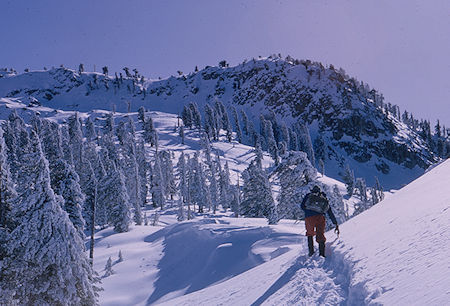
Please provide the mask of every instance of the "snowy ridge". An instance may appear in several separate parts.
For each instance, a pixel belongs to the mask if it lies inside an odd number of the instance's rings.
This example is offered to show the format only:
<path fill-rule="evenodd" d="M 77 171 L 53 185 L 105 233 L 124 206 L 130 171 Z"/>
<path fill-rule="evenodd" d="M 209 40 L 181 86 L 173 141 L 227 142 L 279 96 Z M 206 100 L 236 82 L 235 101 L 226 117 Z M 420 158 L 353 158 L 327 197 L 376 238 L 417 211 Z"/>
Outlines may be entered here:
<path fill-rule="evenodd" d="M 64 68 L 56 68 L 46 71 L 36 71 L 20 74 L 7 74 L 0 81 L 0 97 L 13 98 L 23 102 L 29 107 L 44 106 L 58 110 L 87 112 L 97 109 L 125 111 L 130 107 L 133 112 L 141 106 L 153 110 L 179 114 L 184 105 L 192 101 L 197 103 L 202 113 L 206 104 L 220 100 L 228 107 L 235 106 L 239 112 L 243 109 L 258 128 L 260 114 L 269 115 L 272 110 L 276 115 L 276 119 L 290 127 L 297 123 L 308 124 L 313 142 L 320 135 L 326 143 L 327 155 L 324 160 L 328 175 L 338 180 L 345 164 L 349 164 L 357 177 L 363 177 L 370 185 L 374 185 L 374 178 L 378 177 L 386 189 L 398 188 L 424 173 L 425 169 L 438 159 L 419 134 L 382 109 L 383 101 L 382 95 L 346 75 L 344 71 L 324 67 L 320 64 L 307 61 L 285 60 L 274 57 L 245 62 L 234 67 L 208 67 L 197 72 L 161 80 L 147 80 L 137 74 L 128 76 L 109 76 L 98 73 L 79 72 Z"/>

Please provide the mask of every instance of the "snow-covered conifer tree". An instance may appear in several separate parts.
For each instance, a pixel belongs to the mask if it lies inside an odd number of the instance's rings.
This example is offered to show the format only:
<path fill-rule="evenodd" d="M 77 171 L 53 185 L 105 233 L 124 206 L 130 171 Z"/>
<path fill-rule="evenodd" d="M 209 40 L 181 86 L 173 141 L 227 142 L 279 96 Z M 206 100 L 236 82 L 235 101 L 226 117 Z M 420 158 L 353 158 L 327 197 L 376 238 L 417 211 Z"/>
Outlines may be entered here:
<path fill-rule="evenodd" d="M 40 142 L 36 133 L 32 130 L 30 151 L 25 158 L 28 163 L 26 167 L 28 171 L 28 189 L 19 195 L 13 207 L 13 213 L 18 224 L 9 235 L 7 253 L 0 270 L 0 291 L 9 294 L 9 303 L 15 304 L 34 305 L 63 305 L 67 304 L 88 305 L 96 305 L 96 294 L 93 284 L 94 278 L 92 269 L 87 258 L 84 253 L 84 244 L 66 213 L 62 209 L 61 197 L 55 196 L 50 186 L 48 163 L 43 154 Z"/>
<path fill-rule="evenodd" d="M 134 135 L 132 133 L 132 129 L 125 129 L 124 132 L 122 146 L 121 144 L 122 162 L 123 168 L 126 179 L 126 184 L 130 203 L 133 208 L 133 220 L 137 225 L 141 225 L 143 220 L 142 217 L 141 206 L 143 205 L 142 201 L 141 192 L 141 178 L 139 174 L 137 159 L 136 144 Z"/>
<path fill-rule="evenodd" d="M 327 186 L 323 187 L 329 200 L 329 204 L 332 209 L 333 212 L 336 217 L 339 224 L 345 222 L 348 218 L 348 209 L 345 205 L 342 197 L 339 190 L 338 185 L 334 184 L 332 190 Z M 332 222 L 328 222 L 328 223 L 331 227 Z"/>
<path fill-rule="evenodd" d="M 248 217 L 270 217 L 270 222 L 275 222 L 276 211 L 274 211 L 275 205 L 273 198 L 270 184 L 267 175 L 264 170 L 257 165 L 255 161 L 252 161 L 248 167 L 243 173 L 243 180 L 244 180 L 242 193 L 241 214 Z"/>
<path fill-rule="evenodd" d="M 152 173 L 153 177 L 152 178 L 152 187 L 151 187 L 153 206 L 156 207 L 160 207 L 162 211 L 164 209 L 166 192 L 165 194 L 166 189 L 164 185 L 164 181 L 159 154 L 155 154 L 155 159 Z"/>
<path fill-rule="evenodd" d="M 143 129 L 144 129 L 143 133 L 143 137 L 146 143 L 149 143 L 152 147 L 155 143 L 154 137 L 155 133 L 155 129 L 154 127 L 152 118 L 149 116 L 148 117 L 144 123 L 144 125 Z"/>
<path fill-rule="evenodd" d="M 248 130 L 249 124 L 249 120 L 247 115 L 244 110 L 241 110 L 241 114 L 243 126 L 243 131 L 245 135 L 249 135 L 249 128 Z"/>
<path fill-rule="evenodd" d="M 143 129 L 144 128 L 145 122 L 146 121 L 145 116 L 145 110 L 144 106 L 141 106 L 138 110 L 138 120 L 141 121 L 142 125 Z"/>
<path fill-rule="evenodd" d="M 304 124 L 300 124 L 302 125 L 299 125 L 299 135 L 301 140 L 303 151 L 308 154 L 308 158 L 313 166 L 314 164 L 315 166 L 315 157 L 312 143 L 308 126 Z"/>
<path fill-rule="evenodd" d="M 300 204 L 305 195 L 310 191 L 310 185 L 315 179 L 317 174 L 315 169 L 311 164 L 305 152 L 291 151 L 284 156 L 281 163 L 273 172 L 278 177 L 280 186 L 280 192 L 278 196 L 278 214 L 280 218 L 300 219 L 304 216 L 303 211 L 299 207 Z"/>
<path fill-rule="evenodd" d="M 194 126 L 198 129 L 202 128 L 201 127 L 201 115 L 197 105 L 195 102 L 191 102 L 189 103 L 189 107 L 191 110 L 192 115 L 192 119 Z"/>
<path fill-rule="evenodd" d="M 69 142 L 71 149 L 73 157 L 75 163 L 77 168 L 82 165 L 82 153 L 83 137 L 82 133 L 80 120 L 76 112 L 74 116 L 69 117 L 68 122 Z"/>
<path fill-rule="evenodd" d="M 126 188 L 125 178 L 120 168 L 113 166 L 110 171 L 102 180 L 99 186 L 99 202 L 108 207 L 108 223 L 113 226 L 116 232 L 124 232 L 128 231 L 131 220 L 130 214 L 131 208 L 128 195 Z"/>
<path fill-rule="evenodd" d="M 12 203 L 17 195 L 14 187 L 14 183 L 12 179 L 7 158 L 6 151 L 7 151 L 5 142 L 3 136 L 3 130 L 0 125 L 0 228 L 11 229 L 13 219 L 11 215 Z"/>
<path fill-rule="evenodd" d="M 241 199 L 239 182 L 239 178 L 238 176 L 238 181 L 236 186 L 233 186 L 233 195 L 231 203 L 231 209 L 234 213 L 234 217 L 238 218 L 241 207 L 240 209 L 241 203 Z"/>
<path fill-rule="evenodd" d="M 84 136 L 85 136 L 87 141 L 93 141 L 95 138 L 96 140 L 97 134 L 95 128 L 95 126 L 91 118 L 89 117 L 85 120 L 84 127 L 85 125 L 85 131 Z"/>
<path fill-rule="evenodd" d="M 147 203 L 148 185 L 148 178 L 149 166 L 147 161 L 146 160 L 145 145 L 143 140 L 141 139 L 139 143 L 136 148 L 136 159 L 138 167 L 138 171 L 140 178 L 140 185 L 141 183 L 140 190 L 140 202 L 143 206 Z"/>
<path fill-rule="evenodd" d="M 177 220 L 178 221 L 180 222 L 185 220 L 186 218 L 185 214 L 183 200 L 182 202 L 181 197 L 177 202 L 178 205 Z"/>
<path fill-rule="evenodd" d="M 72 165 L 67 164 L 64 175 L 64 179 L 60 183 L 59 191 L 64 200 L 64 210 L 68 213 L 69 217 L 81 238 L 84 239 L 84 229 L 85 223 L 84 219 L 82 215 L 82 207 L 84 206 L 85 196 L 82 192 L 80 186 L 79 181 L 79 177 Z"/>
<path fill-rule="evenodd" d="M 272 158 L 275 162 L 275 165 L 278 165 L 279 161 L 279 155 L 277 145 L 275 140 L 271 121 L 266 120 L 268 121 L 265 121 L 265 129 L 266 141 L 269 153 L 270 153 Z"/>
<path fill-rule="evenodd" d="M 217 140 L 216 138 L 217 132 L 216 134 L 215 114 L 214 110 L 209 104 L 205 104 L 205 122 L 204 126 L 205 132 L 206 132 L 209 139 L 212 139 Z"/>
<path fill-rule="evenodd" d="M 347 194 L 350 196 L 352 196 L 354 191 L 355 181 L 354 174 L 352 170 L 350 168 L 348 164 L 345 169 L 345 171 L 343 175 L 343 181 L 346 185 L 347 189 Z"/>
<path fill-rule="evenodd" d="M 229 168 L 227 160 L 226 162 L 223 169 L 219 171 L 219 181 L 220 203 L 222 207 L 222 208 L 227 209 L 230 207 L 231 198 L 230 189 L 230 175 Z M 220 165 L 220 161 L 218 158 L 217 161 Z"/>
<path fill-rule="evenodd" d="M 187 128 L 192 128 L 193 123 L 192 112 L 190 107 L 185 105 L 183 108 L 182 114 L 181 115 L 184 126 L 189 127 Z"/>
<path fill-rule="evenodd" d="M 367 187 L 364 179 L 362 178 L 357 178 L 355 184 L 356 189 L 357 189 L 360 196 L 361 201 L 366 201 L 368 200 L 367 193 Z"/>
<path fill-rule="evenodd" d="M 109 134 L 113 132 L 114 130 L 114 122 L 113 113 L 110 112 L 110 113 L 105 114 L 105 120 L 103 128 L 103 133 L 105 134 Z"/>

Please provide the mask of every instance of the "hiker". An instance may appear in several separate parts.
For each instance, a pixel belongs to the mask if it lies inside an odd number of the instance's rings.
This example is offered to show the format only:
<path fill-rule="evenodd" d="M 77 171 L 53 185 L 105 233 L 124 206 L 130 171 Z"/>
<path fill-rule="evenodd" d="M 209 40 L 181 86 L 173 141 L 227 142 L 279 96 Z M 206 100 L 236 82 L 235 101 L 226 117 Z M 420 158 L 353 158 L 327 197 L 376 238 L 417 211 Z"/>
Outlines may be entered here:
<path fill-rule="evenodd" d="M 339 228 L 335 217 L 332 211 L 325 193 L 321 191 L 319 186 L 315 185 L 310 192 L 304 198 L 301 204 L 301 208 L 305 211 L 305 219 L 306 235 L 308 239 L 309 256 L 314 255 L 314 249 L 313 236 L 316 235 L 316 240 L 319 244 L 319 255 L 325 257 L 325 243 L 326 239 L 324 234 L 326 225 L 325 216 L 326 212 L 335 226 L 335 231 L 339 236 Z"/>

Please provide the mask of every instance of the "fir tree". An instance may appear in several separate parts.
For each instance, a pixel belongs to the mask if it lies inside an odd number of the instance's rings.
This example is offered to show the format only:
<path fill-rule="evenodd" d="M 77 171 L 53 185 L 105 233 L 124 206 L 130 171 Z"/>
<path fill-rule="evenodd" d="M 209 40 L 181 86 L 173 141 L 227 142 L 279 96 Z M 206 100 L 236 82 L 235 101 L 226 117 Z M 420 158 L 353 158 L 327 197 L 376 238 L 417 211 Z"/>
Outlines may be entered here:
<path fill-rule="evenodd" d="M 166 192 L 165 194 L 166 188 L 165 190 L 163 175 L 161 167 L 161 163 L 160 158 L 158 154 L 156 154 L 154 164 L 153 170 L 152 187 L 152 196 L 153 206 L 156 207 L 160 207 L 161 210 L 163 210 L 165 205 L 165 198 Z"/>
<path fill-rule="evenodd" d="M 154 127 L 152 117 L 151 119 L 150 115 L 144 123 L 144 128 L 143 135 L 145 142 L 153 146 L 155 145 L 155 138 L 154 140 L 155 133 L 155 129 Z"/>
<path fill-rule="evenodd" d="M 307 157 L 306 153 L 302 152 L 292 152 L 292 151 L 284 156 L 279 166 L 272 173 L 278 177 L 280 186 L 280 192 L 277 199 L 278 201 L 278 214 L 280 218 L 300 219 L 303 218 L 303 211 L 298 207 L 299 203 L 310 190 L 310 184 L 315 181 L 317 175 L 315 169 L 311 164 Z"/>
<path fill-rule="evenodd" d="M 113 166 L 113 167 L 108 175 L 104 177 L 100 185 L 99 200 L 103 205 L 107 206 L 109 211 L 108 216 L 108 223 L 111 224 L 116 232 L 125 232 L 129 230 L 129 226 L 131 222 L 130 213 L 130 206 L 129 199 L 125 184 L 125 178 L 121 170 Z"/>
<path fill-rule="evenodd" d="M 85 127 L 85 132 L 84 137 L 85 135 L 87 142 L 92 141 L 97 138 L 97 134 L 95 130 L 95 126 L 93 122 L 89 116 L 85 121 L 84 125 Z"/>
<path fill-rule="evenodd" d="M 243 173 L 244 184 L 243 185 L 243 199 L 241 203 L 241 215 L 249 217 L 267 217 L 270 224 L 276 223 L 278 216 L 276 216 L 275 204 L 273 198 L 270 184 L 266 173 L 253 161 Z"/>
<path fill-rule="evenodd" d="M 111 257 L 109 257 L 105 265 L 104 271 L 105 271 L 103 278 L 108 277 L 114 273 L 114 272 L 112 268 L 112 261 Z"/>
<path fill-rule="evenodd" d="M 17 198 L 14 206 L 13 213 L 18 223 L 9 236 L 7 257 L 3 260 L 0 275 L 0 291 L 9 295 L 9 303 L 41 305 L 63 305 L 67 304 L 92 305 L 96 304 L 96 298 L 93 271 L 85 255 L 83 242 L 68 217 L 62 210 L 61 198 L 56 196 L 51 189 L 48 163 L 43 154 L 39 139 L 35 132 L 32 132 L 30 152 L 26 156 L 29 177 L 27 181 L 28 189 Z"/>
<path fill-rule="evenodd" d="M 240 125 L 237 111 L 235 107 L 233 107 L 232 110 L 233 117 L 235 128 L 237 140 L 240 144 L 241 143 L 243 142 L 243 138 L 242 131 Z"/>
<path fill-rule="evenodd" d="M 12 179 L 11 174 L 9 170 L 9 165 L 7 159 L 6 150 L 6 145 L 3 136 L 3 130 L 0 125 L 0 228 L 7 229 L 12 229 L 13 222 L 11 214 L 12 206 L 13 201 L 17 195 L 14 187 L 14 183 Z M 1 257 L 1 250 L 0 255 Z"/>
<path fill-rule="evenodd" d="M 350 169 L 349 165 L 347 165 L 343 176 L 343 180 L 346 186 L 347 190 L 347 194 L 350 196 L 352 196 L 354 191 L 355 181 L 354 174 L 352 170 Z"/>
<path fill-rule="evenodd" d="M 140 178 L 139 180 L 141 185 L 140 188 L 140 202 L 143 207 L 147 203 L 148 185 L 148 177 L 149 167 L 148 163 L 146 159 L 145 145 L 143 140 L 142 139 L 137 147 L 136 158 L 136 159 L 138 167 L 138 173 Z"/>
<path fill-rule="evenodd" d="M 79 181 L 79 177 L 75 170 L 71 165 L 67 165 L 64 175 L 64 179 L 60 182 L 60 186 L 59 191 L 64 200 L 64 209 L 68 214 L 69 217 L 81 238 L 84 239 L 84 229 L 85 223 L 84 219 L 82 215 L 82 207 L 84 206 L 85 196 L 82 192 L 80 186 Z"/>

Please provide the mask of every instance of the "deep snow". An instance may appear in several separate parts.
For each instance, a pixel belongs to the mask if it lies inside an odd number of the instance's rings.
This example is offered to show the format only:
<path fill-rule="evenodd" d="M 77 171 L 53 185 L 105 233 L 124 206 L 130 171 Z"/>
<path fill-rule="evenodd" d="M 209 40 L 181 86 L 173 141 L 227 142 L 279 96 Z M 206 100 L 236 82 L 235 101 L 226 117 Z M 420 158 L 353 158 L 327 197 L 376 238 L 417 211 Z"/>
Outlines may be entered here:
<path fill-rule="evenodd" d="M 282 220 L 279 225 L 269 226 L 264 219 L 233 218 L 222 214 L 215 216 L 203 215 L 189 222 L 176 223 L 174 214 L 169 211 L 161 217 L 161 227 L 144 226 L 134 227 L 130 233 L 116 234 L 100 239 L 96 249 L 96 269 L 101 270 L 109 256 L 116 257 L 119 249 L 124 253 L 124 261 L 113 266 L 116 274 L 103 279 L 102 305 L 158 304 L 169 305 L 279 305 L 347 304 L 352 305 L 376 304 L 389 305 L 445 305 L 450 303 L 450 270 L 448 258 L 449 244 L 450 198 L 447 187 L 450 176 L 450 160 L 436 167 L 417 180 L 395 193 L 379 204 L 342 225 L 340 238 L 331 232 L 327 233 L 327 259 L 322 259 L 316 255 L 308 259 L 303 222 Z"/>

